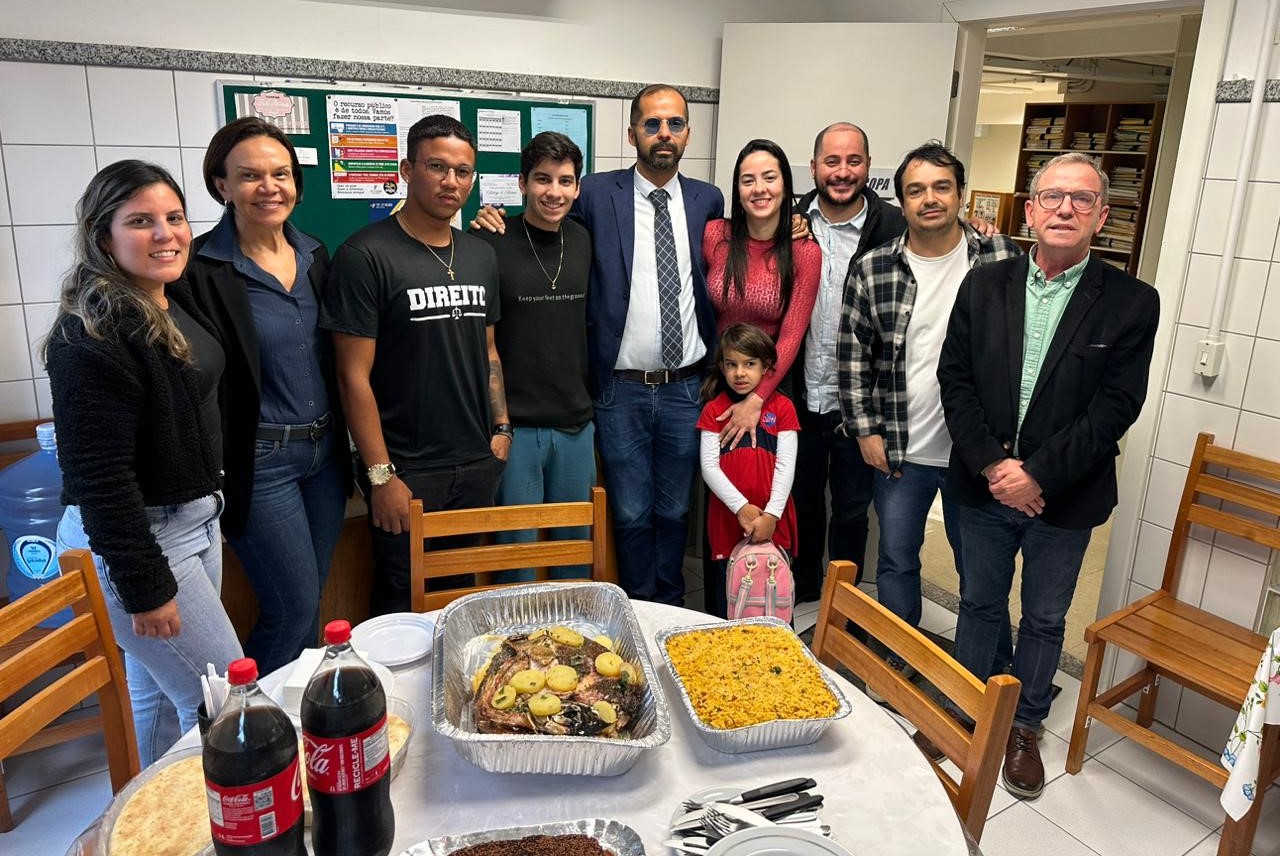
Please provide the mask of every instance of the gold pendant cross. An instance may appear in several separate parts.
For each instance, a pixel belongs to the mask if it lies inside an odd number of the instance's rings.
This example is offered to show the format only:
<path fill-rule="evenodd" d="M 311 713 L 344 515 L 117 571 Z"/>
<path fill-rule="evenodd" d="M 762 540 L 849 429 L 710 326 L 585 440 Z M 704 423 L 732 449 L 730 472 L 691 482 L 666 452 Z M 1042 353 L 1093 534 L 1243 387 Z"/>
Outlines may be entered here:
<path fill-rule="evenodd" d="M 455 273 L 451 268 L 447 268 L 447 272 L 449 277 L 451 281 L 455 280 Z"/>

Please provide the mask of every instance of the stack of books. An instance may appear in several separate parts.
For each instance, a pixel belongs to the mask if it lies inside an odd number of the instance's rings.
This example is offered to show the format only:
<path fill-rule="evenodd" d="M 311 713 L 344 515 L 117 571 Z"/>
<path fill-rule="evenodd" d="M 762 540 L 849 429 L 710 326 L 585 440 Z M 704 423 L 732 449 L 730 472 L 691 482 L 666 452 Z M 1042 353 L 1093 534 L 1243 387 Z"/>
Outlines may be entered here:
<path fill-rule="evenodd" d="M 1065 116 L 1058 117 L 1040 117 L 1031 119 L 1025 130 L 1024 148 L 1032 149 L 1063 149 L 1065 138 Z"/>
<path fill-rule="evenodd" d="M 1029 193 L 1031 189 L 1031 183 L 1037 171 L 1049 161 L 1053 158 L 1052 154 L 1030 154 L 1026 160 L 1025 183 L 1025 191 Z"/>
<path fill-rule="evenodd" d="M 1149 149 L 1152 126 L 1151 118 L 1135 117 L 1121 118 L 1114 132 L 1113 150 L 1117 151 L 1146 153 Z"/>
<path fill-rule="evenodd" d="M 1094 241 L 1095 245 L 1131 252 L 1134 246 L 1138 214 L 1137 209 L 1121 205 L 1112 207 L 1106 222 Z"/>
<path fill-rule="evenodd" d="M 1101 256 L 1097 256 L 1105 263 L 1117 269 L 1128 272 L 1127 262 L 1124 258 Z"/>
<path fill-rule="evenodd" d="M 1111 169 L 1110 176 L 1110 200 L 1117 202 L 1128 202 L 1137 203 L 1140 199 L 1145 176 L 1145 167 L 1116 166 Z"/>
<path fill-rule="evenodd" d="M 1073 134 L 1072 149 L 1081 151 L 1102 150 L 1106 148 L 1106 132 L 1096 132 L 1078 131 Z"/>

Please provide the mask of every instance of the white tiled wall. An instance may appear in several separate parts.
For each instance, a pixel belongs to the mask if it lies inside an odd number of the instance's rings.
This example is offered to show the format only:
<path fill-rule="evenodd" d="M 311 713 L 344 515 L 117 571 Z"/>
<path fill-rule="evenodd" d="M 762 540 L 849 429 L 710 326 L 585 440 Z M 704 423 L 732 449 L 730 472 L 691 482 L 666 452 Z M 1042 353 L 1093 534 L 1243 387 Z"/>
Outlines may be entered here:
<path fill-rule="evenodd" d="M 1134 564 L 1129 574 L 1131 601 L 1160 584 L 1172 524 L 1196 434 L 1202 430 L 1215 434 L 1218 443 L 1280 460 L 1280 264 L 1276 264 L 1280 226 L 1280 148 L 1273 143 L 1280 130 L 1280 103 L 1264 104 L 1262 135 L 1247 190 L 1244 222 L 1225 323 L 1227 348 L 1222 374 L 1211 382 L 1191 373 L 1194 344 L 1205 335 L 1224 244 L 1226 222 L 1245 124 L 1246 104 L 1220 104 L 1216 107 L 1210 155 L 1206 164 L 1169 370 L 1163 382 L 1164 394 L 1147 404 L 1160 407 L 1156 438 Z M 1250 627 L 1257 619 L 1272 556 L 1236 539 L 1219 537 L 1210 544 L 1203 531 L 1194 530 L 1177 596 L 1211 612 Z M 1162 700 L 1158 717 L 1184 734 L 1210 746 L 1222 744 L 1235 714 L 1189 692 Z M 1117 679 L 1137 667 L 1136 663 L 1118 663 Z"/>
<path fill-rule="evenodd" d="M 222 213 L 203 187 L 201 166 L 206 144 L 219 124 L 215 81 L 236 79 L 235 75 L 155 70 L 0 62 L 0 421 L 51 417 L 48 381 L 36 352 L 54 317 L 61 279 L 72 263 L 71 237 L 75 202 L 96 170 L 123 158 L 139 158 L 166 166 L 184 188 L 193 229 L 197 235 L 211 227 Z M 634 164 L 634 150 L 626 140 L 629 99 L 596 99 L 595 104 L 596 172 Z M 692 177 L 711 180 L 716 108 L 695 103 L 690 110 L 693 134 L 681 168 Z"/>

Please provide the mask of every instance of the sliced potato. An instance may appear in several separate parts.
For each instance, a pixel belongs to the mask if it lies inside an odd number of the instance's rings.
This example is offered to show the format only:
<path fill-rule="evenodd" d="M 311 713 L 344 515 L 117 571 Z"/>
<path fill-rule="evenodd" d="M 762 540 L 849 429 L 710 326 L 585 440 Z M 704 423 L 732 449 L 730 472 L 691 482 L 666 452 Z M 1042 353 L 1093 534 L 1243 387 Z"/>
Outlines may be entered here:
<path fill-rule="evenodd" d="M 562 707 L 560 698 L 554 694 L 544 690 L 531 697 L 528 702 L 529 712 L 535 716 L 547 717 L 559 713 Z"/>
<path fill-rule="evenodd" d="M 640 683 L 642 679 L 642 675 L 639 669 L 629 662 L 622 662 L 620 670 L 620 677 L 624 677 L 630 683 Z"/>
<path fill-rule="evenodd" d="M 598 673 L 605 677 L 618 677 L 624 665 L 624 661 L 617 654 L 610 652 L 605 652 L 598 655 L 594 661 L 595 668 Z"/>
<path fill-rule="evenodd" d="M 546 676 L 543 671 L 535 669 L 526 669 L 518 672 L 512 676 L 509 685 L 521 694 L 530 694 L 539 692 L 545 686 Z"/>
<path fill-rule="evenodd" d="M 594 711 L 601 721 L 606 724 L 614 724 L 617 720 L 617 713 L 615 707 L 610 702 L 603 700 L 595 702 L 592 706 Z"/>
<path fill-rule="evenodd" d="M 612 650 L 614 644 L 612 639 L 608 635 L 601 634 L 594 637 L 594 641 L 598 644 L 607 649 Z"/>
<path fill-rule="evenodd" d="M 517 692 L 509 683 L 500 688 L 494 695 L 492 700 L 492 704 L 495 709 L 502 710 L 506 710 L 512 707 L 515 703 L 517 699 Z"/>
<path fill-rule="evenodd" d="M 584 639 L 583 635 L 565 626 L 557 626 L 551 628 L 549 632 L 551 636 L 555 641 L 567 646 L 582 646 Z"/>
<path fill-rule="evenodd" d="M 555 693 L 564 693 L 571 692 L 577 688 L 579 682 L 577 672 L 572 666 L 564 665 L 557 665 L 546 671 L 546 687 Z"/>

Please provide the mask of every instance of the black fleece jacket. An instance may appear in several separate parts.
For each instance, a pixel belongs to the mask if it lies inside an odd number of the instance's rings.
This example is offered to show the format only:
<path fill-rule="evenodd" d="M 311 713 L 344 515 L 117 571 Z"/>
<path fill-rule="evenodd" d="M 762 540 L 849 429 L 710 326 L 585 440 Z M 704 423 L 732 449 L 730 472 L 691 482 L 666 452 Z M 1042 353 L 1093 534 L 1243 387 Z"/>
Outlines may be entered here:
<path fill-rule="evenodd" d="M 869 187 L 864 186 L 862 194 L 867 206 L 867 216 L 860 234 L 858 246 L 850 261 L 850 268 L 866 253 L 902 235 L 907 229 L 906 220 L 900 209 L 882 199 Z M 804 339 L 793 363 L 792 374 L 792 395 L 798 414 L 807 411 L 807 390 L 804 382 L 805 340 Z M 810 207 L 817 194 L 816 188 L 804 195 L 796 202 L 794 210 L 807 216 Z M 847 281 L 848 270 L 844 274 Z"/>
<path fill-rule="evenodd" d="M 79 506 L 92 550 L 106 562 L 110 581 L 126 610 L 132 614 L 156 609 L 174 597 L 178 588 L 168 562 L 151 531 L 145 507 L 182 504 L 210 494 L 221 488 L 221 475 L 202 419 L 196 369 L 171 357 L 161 344 L 146 344 L 139 313 L 125 313 L 102 340 L 88 336 L 80 319 L 63 315 L 50 337 L 46 358 L 58 436 L 58 457 L 63 475 L 62 503 Z M 211 325 L 195 306 L 185 283 L 171 283 L 165 293 L 207 329 Z"/>

